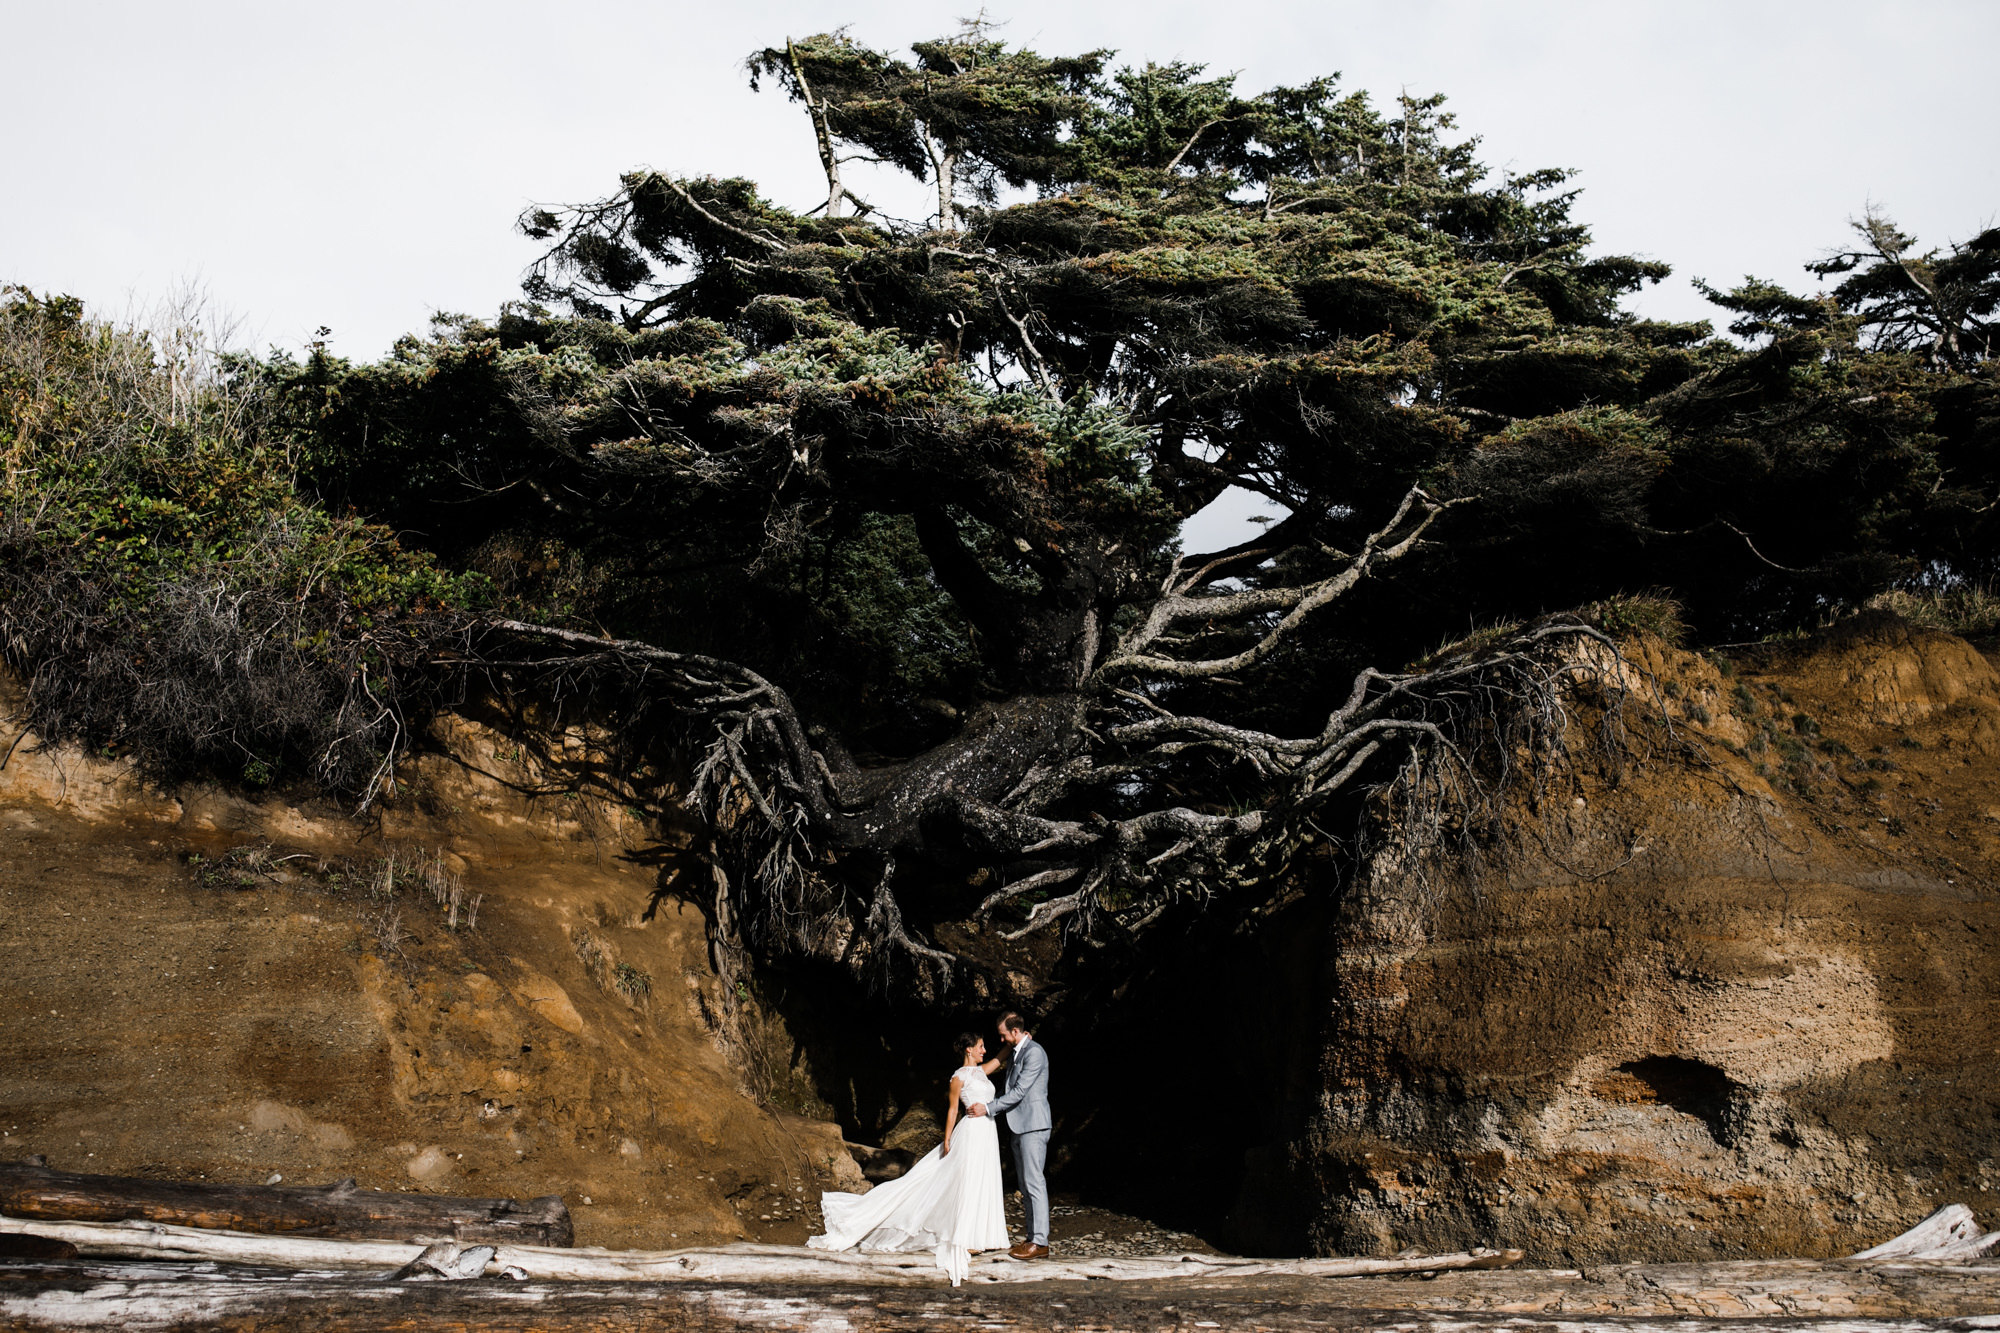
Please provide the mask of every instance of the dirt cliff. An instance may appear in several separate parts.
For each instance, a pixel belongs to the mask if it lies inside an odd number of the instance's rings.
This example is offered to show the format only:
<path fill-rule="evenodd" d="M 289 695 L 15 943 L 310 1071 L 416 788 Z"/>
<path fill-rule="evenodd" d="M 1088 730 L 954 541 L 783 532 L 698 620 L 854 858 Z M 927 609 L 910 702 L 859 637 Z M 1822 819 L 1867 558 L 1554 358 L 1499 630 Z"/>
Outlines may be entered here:
<path fill-rule="evenodd" d="M 402 775 L 393 807 L 362 823 L 327 805 L 199 788 L 149 792 L 119 760 L 38 750 L 32 735 L 14 742 L 0 779 L 0 1158 L 42 1154 L 62 1169 L 185 1178 L 321 1183 L 352 1175 L 362 1187 L 527 1197 L 561 1193 L 574 1213 L 577 1243 L 653 1247 L 736 1239 L 801 1241 L 815 1224 L 819 1189 L 860 1183 L 834 1124 L 777 1111 L 732 1057 L 725 1018 L 742 1001 L 710 955 L 699 895 L 680 896 L 680 878 L 703 873 L 683 852 L 684 836 L 588 792 L 549 791 L 552 759 L 587 757 L 588 736 L 561 734 L 539 758 L 488 725 L 452 718 L 433 749 Z"/>
<path fill-rule="evenodd" d="M 1630 646 L 1629 754 L 1581 762 L 1516 822 L 1513 855 L 1472 880 L 1413 878 L 1384 858 L 1345 875 L 1331 858 L 1305 866 L 1293 893 L 1228 926 L 1191 928 L 1108 989 L 1073 976 L 1047 988 L 1045 1039 L 1058 1058 L 1058 1185 L 1252 1253 L 1387 1253 L 1506 1244 L 1543 1263 L 1840 1255 L 1897 1233 L 1946 1200 L 2000 1217 L 2000 885 L 2000 676 L 1965 642 L 1874 616 L 1811 641 L 1703 656 L 1644 641 Z M 313 1184 L 352 1175 L 364 1186 L 568 1199 L 581 1243 L 657 1246 L 744 1238 L 797 1243 L 815 1226 L 818 1190 L 859 1181 L 840 1134 L 914 1135 L 942 1040 L 965 1016 L 865 1009 L 860 993 L 803 973 L 753 975 L 713 950 L 697 831 L 570 781 L 593 764 L 589 735 L 557 731 L 527 747 L 501 718 L 460 717 L 400 779 L 393 805 L 365 824 L 315 802 L 197 788 L 149 793 L 118 760 L 12 746 L 0 780 L 0 1156 L 42 1153 L 65 1169 Z"/>
<path fill-rule="evenodd" d="M 1361 1254 L 1475 1242 L 1524 1247 L 1533 1262 L 1845 1254 L 1897 1232 L 1948 1200 L 2000 1216 L 2000 901 L 1993 871 L 2000 842 L 2000 677 L 1964 641 L 1870 616 L 1813 640 L 1721 658 L 1637 644 L 1630 761 L 1578 765 L 1519 822 L 1516 859 L 1469 882 L 1420 881 L 1385 856 L 1364 870 L 1342 898 L 1321 939 L 1313 1012 L 1295 1017 L 1304 1039 L 1292 1129 L 1249 1174 L 1236 1216 L 1246 1243 Z"/>

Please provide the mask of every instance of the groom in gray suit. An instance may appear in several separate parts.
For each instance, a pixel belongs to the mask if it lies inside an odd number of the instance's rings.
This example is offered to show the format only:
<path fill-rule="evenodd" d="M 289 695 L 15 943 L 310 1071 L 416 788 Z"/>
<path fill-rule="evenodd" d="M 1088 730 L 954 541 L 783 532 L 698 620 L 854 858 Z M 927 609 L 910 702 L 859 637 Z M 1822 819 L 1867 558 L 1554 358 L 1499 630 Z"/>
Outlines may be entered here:
<path fill-rule="evenodd" d="M 969 1114 L 1007 1117 L 1001 1123 L 1011 1131 L 1017 1168 L 1028 1205 L 1029 1239 L 1009 1249 L 1016 1259 L 1035 1259 L 1049 1256 L 1049 1203 L 1044 1170 L 1052 1121 L 1048 1099 L 1048 1058 L 1016 1012 L 1001 1015 L 998 1024 L 1000 1038 L 1013 1048 L 1007 1091 L 988 1103 L 972 1107 Z"/>

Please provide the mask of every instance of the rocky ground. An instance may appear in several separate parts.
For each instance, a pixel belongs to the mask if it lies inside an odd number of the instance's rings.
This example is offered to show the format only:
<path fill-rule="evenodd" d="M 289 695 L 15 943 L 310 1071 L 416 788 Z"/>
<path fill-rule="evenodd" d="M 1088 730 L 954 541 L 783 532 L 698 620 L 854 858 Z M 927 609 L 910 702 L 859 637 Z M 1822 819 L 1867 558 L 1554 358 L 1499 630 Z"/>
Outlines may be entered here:
<path fill-rule="evenodd" d="M 1072 1196 L 1057 1196 L 1051 1205 L 1051 1250 L 1069 1258 L 1130 1257 L 1176 1254 L 1214 1254 L 1215 1248 L 1196 1236 L 1166 1229 L 1144 1219 L 1086 1205 Z M 1010 1196 L 1008 1210 L 1010 1234 L 1024 1234 L 1024 1206 L 1018 1193 Z"/>

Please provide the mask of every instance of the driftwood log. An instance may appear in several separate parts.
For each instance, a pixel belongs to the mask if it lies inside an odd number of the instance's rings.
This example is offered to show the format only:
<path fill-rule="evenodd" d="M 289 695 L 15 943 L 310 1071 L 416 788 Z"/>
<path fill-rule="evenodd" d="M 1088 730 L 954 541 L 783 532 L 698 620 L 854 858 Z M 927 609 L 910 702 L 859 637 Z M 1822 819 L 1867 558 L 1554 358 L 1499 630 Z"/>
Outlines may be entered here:
<path fill-rule="evenodd" d="M 243 1186 L 76 1174 L 52 1170 L 38 1159 L 0 1164 L 0 1214 L 19 1219 L 88 1222 L 145 1221 L 186 1227 L 297 1236 L 408 1241 L 417 1238 L 564 1247 L 573 1242 L 570 1212 L 558 1195 L 524 1202 L 508 1199 L 456 1197 L 360 1190 L 351 1178 L 323 1188 Z"/>
<path fill-rule="evenodd" d="M 849 1283 L 933 1286 L 946 1281 L 929 1253 L 824 1252 L 801 1247 L 746 1244 L 665 1251 L 623 1251 L 500 1244 L 487 1256 L 484 1273 L 495 1276 L 511 1268 L 531 1279 L 569 1281 L 685 1281 Z M 83 1257 L 173 1259 L 308 1270 L 362 1270 L 387 1276 L 419 1259 L 428 1249 L 420 1245 L 293 1236 L 255 1235 L 136 1222 L 110 1223 L 53 1222 L 0 1216 L 0 1233 L 32 1234 L 73 1244 Z M 1315 1278 L 1503 1267 L 1520 1261 L 1521 1251 L 1474 1250 L 1462 1253 L 1405 1258 L 1253 1259 L 1206 1255 L 1017 1262 L 997 1253 L 977 1256 L 967 1279 L 974 1283 L 1004 1283 L 1283 1275 Z"/>
<path fill-rule="evenodd" d="M 312 1238 L 237 1236 L 237 1241 L 280 1247 L 331 1246 L 318 1254 L 373 1264 L 402 1259 L 396 1271 L 295 1271 L 186 1262 L 174 1247 L 193 1243 L 183 1228 L 40 1223 L 81 1240 L 85 1256 L 65 1262 L 0 1261 L 0 1330 L 115 1326 L 122 1333 L 208 1328 L 281 1333 L 297 1330 L 607 1333 L 612 1330 L 841 1329 L 859 1333 L 1005 1328 L 1021 1333 L 1137 1328 L 1293 1331 L 1341 1329 L 1449 1333 L 1573 1333 L 1610 1329 L 1639 1333 L 1739 1333 L 1746 1328 L 1851 1333 L 1915 1333 L 2000 1327 L 2000 1265 L 1966 1260 L 1968 1242 L 1992 1243 L 1963 1209 L 1946 1209 L 1888 1244 L 1841 1261 L 1792 1260 L 1501 1271 L 1445 1270 L 1446 1255 L 1415 1260 L 1209 1261 L 1196 1282 L 1134 1272 L 1135 1260 L 1102 1261 L 1124 1271 L 1093 1272 L 1088 1265 L 1013 1264 L 1024 1276 L 1056 1279 L 947 1288 L 936 1278 L 855 1278 L 870 1264 L 919 1256 L 846 1256 L 751 1245 L 647 1257 L 598 1251 L 541 1251 L 559 1261 L 695 1259 L 678 1280 L 537 1280 L 517 1268 L 496 1279 L 494 1271 L 532 1248 L 324 1241 Z M 848 1262 L 840 1281 L 797 1267 L 799 1260 Z M 1957 1257 L 1914 1261 L 1899 1254 L 1944 1249 Z M 1429 1282 L 1408 1280 L 1416 1263 L 1438 1270 Z M 0 1233 L 22 1234 L 28 1224 L 0 1220 Z M 115 1262 L 90 1254 L 151 1254 Z"/>
<path fill-rule="evenodd" d="M 1965 1260 L 1987 1255 L 2000 1243 L 2000 1232 L 1982 1232 L 1971 1210 L 1963 1204 L 1951 1204 L 1940 1209 L 1909 1230 L 1882 1244 L 1849 1256 L 1852 1261 L 1927 1260 Z"/>
<path fill-rule="evenodd" d="M 664 1251 L 622 1251 L 518 1245 L 415 1244 L 199 1229 L 144 1222 L 61 1222 L 0 1216 L 0 1235 L 32 1235 L 73 1245 L 82 1257 L 179 1260 L 319 1271 L 356 1270 L 386 1275 L 466 1278 L 502 1274 L 541 1281 L 644 1282 L 858 1283 L 873 1286 L 934 1286 L 944 1280 L 928 1253 L 827 1252 L 800 1247 L 746 1244 Z M 1520 1262 L 1521 1251 L 1482 1249 L 1453 1254 L 1395 1258 L 1263 1259 L 1205 1255 L 1015 1261 L 995 1252 L 976 1257 L 967 1278 L 973 1284 L 1274 1277 L 1324 1278 L 1500 1269 Z M 1843 1261 L 1858 1266 L 1897 1260 L 1968 1260 L 2000 1241 L 2000 1233 L 1982 1234 L 1968 1209 L 1951 1204 L 1893 1240 Z"/>
<path fill-rule="evenodd" d="M 1337 1281 L 1284 1276 L 1220 1277 L 1202 1281 L 1062 1282 L 951 1287 L 869 1287 L 846 1283 L 438 1281 L 385 1283 L 378 1275 L 247 1271 L 227 1277 L 211 1266 L 86 1260 L 38 1267 L 0 1264 L 0 1330 L 113 1328 L 122 1333 L 201 1329 L 329 1333 L 488 1333 L 838 1329 L 858 1333 L 1001 1329 L 1014 1333 L 1102 1330 L 1409 1330 L 1413 1333 L 1737 1333 L 1808 1329 L 1829 1333 L 1894 1333 L 1991 1328 L 2000 1305 L 2000 1266 L 1930 1262 L 1863 1265 L 1798 1261 L 1612 1266 L 1604 1269 L 1444 1273 L 1432 1281 L 1370 1276 Z"/>

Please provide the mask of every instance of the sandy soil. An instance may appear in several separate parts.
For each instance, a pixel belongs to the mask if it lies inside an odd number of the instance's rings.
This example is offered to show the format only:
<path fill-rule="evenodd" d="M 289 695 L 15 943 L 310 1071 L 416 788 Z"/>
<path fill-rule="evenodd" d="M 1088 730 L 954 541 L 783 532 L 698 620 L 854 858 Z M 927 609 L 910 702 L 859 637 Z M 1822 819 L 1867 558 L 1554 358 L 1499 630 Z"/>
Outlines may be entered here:
<path fill-rule="evenodd" d="M 410 809 L 367 827 L 332 811 L 198 791 L 147 794 L 117 765 L 17 749 L 0 775 L 0 1156 L 44 1155 L 59 1169 L 189 1179 L 320 1184 L 351 1175 L 364 1187 L 485 1196 L 563 1195 L 575 1215 L 577 1243 L 649 1247 L 733 1240 L 803 1241 L 818 1190 L 858 1178 L 833 1125 L 778 1115 L 753 1097 L 726 1056 L 717 1016 L 723 1007 L 699 912 L 660 888 L 671 848 L 632 848 L 551 820 L 485 818 L 469 786 L 439 814 Z M 386 888 L 381 870 L 394 852 L 405 872 Z M 450 927 L 449 890 L 461 898 L 456 930 Z M 431 884 L 410 868 L 427 853 Z"/>

